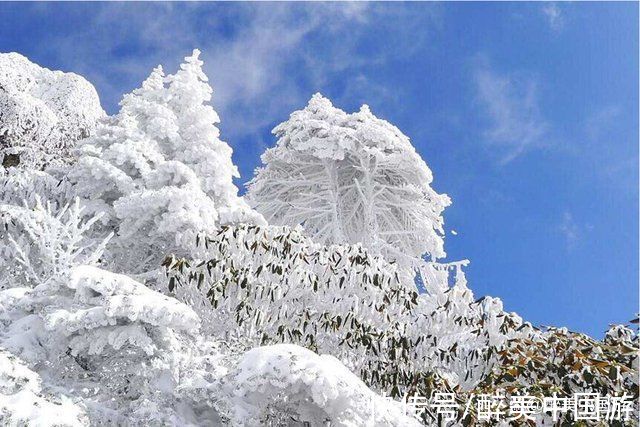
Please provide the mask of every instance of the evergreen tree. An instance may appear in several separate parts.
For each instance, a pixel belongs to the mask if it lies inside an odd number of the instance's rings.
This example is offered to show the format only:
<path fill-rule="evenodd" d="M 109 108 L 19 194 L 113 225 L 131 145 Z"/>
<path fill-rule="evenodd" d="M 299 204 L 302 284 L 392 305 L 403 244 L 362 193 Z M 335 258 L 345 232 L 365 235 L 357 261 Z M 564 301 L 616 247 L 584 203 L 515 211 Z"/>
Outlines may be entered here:
<path fill-rule="evenodd" d="M 198 59 L 199 51 L 195 50 L 175 75 L 164 76 L 161 66 L 155 69 L 141 87 L 122 99 L 120 113 L 102 122 L 94 136 L 85 140 L 80 148 L 81 156 L 69 177 L 90 213 L 102 213 L 105 229 L 116 231 L 112 252 L 116 265 L 127 271 L 142 271 L 157 264 L 168 252 L 184 253 L 186 245 L 199 232 L 215 229 L 219 224 L 243 222 L 263 222 L 262 218 L 250 209 L 239 195 L 231 179 L 239 175 L 231 160 L 232 149 L 219 139 L 218 116 L 209 103 L 212 91 L 202 70 L 203 62 Z"/>

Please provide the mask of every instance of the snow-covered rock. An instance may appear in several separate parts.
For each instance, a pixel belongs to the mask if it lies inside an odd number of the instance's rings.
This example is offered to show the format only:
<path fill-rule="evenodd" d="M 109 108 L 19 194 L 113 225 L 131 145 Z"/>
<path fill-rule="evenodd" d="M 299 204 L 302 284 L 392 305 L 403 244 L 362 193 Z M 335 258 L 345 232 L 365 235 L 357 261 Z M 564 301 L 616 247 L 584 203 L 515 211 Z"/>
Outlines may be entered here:
<path fill-rule="evenodd" d="M 88 136 L 92 131 L 96 123 L 105 113 L 101 107 L 96 89 L 86 80 L 77 74 L 50 70 L 33 63 L 19 53 L 0 53 L 0 160 L 5 167 L 20 165 L 31 168 L 43 168 L 51 164 L 62 162 L 68 157 L 70 150 L 77 140 Z"/>
<path fill-rule="evenodd" d="M 328 421 L 337 426 L 417 426 L 421 424 L 405 412 L 400 403 L 380 396 L 372 391 L 354 374 L 331 355 L 319 355 L 299 346 L 287 344 L 281 344 L 270 346 L 258 347 L 246 352 L 235 371 L 234 398 L 234 425 L 256 425 L 262 421 L 269 405 L 279 406 L 278 410 L 302 421 Z"/>

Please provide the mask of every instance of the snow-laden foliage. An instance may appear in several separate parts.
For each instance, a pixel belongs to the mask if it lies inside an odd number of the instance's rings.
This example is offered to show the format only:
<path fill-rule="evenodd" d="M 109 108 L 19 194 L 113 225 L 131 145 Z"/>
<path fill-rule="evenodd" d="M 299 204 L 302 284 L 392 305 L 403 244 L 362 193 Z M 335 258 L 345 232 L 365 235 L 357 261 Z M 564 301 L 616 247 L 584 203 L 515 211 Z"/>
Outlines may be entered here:
<path fill-rule="evenodd" d="M 48 70 L 33 63 L 18 53 L 2 53 L 0 57 L 0 164 L 7 167 L 18 166 L 31 169 L 41 169 L 67 162 L 71 156 L 69 152 L 77 140 L 88 136 L 92 131 L 98 119 L 104 116 L 97 93 L 92 85 L 79 75 Z"/>
<path fill-rule="evenodd" d="M 415 290 L 403 285 L 396 265 L 369 253 L 359 245 L 334 245 L 327 247 L 314 243 L 296 228 L 241 226 L 224 228 L 214 236 L 199 238 L 198 260 L 166 258 L 170 290 L 179 298 L 195 308 L 205 319 L 206 333 L 247 347 L 268 343 L 295 343 L 319 353 L 335 356 L 373 389 L 397 397 L 409 395 L 431 396 L 433 392 L 453 391 L 463 396 L 492 391 L 529 391 L 548 396 L 555 391 L 592 391 L 606 394 L 626 392 L 637 397 L 637 383 L 632 380 L 637 374 L 637 341 L 628 329 L 618 328 L 609 333 L 603 343 L 579 334 L 570 334 L 568 343 L 556 338 L 557 330 L 539 330 L 513 313 L 505 312 L 500 300 L 489 297 L 474 300 L 460 265 L 454 266 L 456 285 L 436 296 L 425 294 L 416 297 Z M 589 347 L 591 365 L 576 365 L 576 358 L 585 356 Z M 609 363 L 619 367 L 620 377 L 612 382 Z M 518 372 L 517 381 L 510 376 Z M 427 424 L 434 420 L 424 417 Z"/>
<path fill-rule="evenodd" d="M 94 136 L 83 141 L 80 146 L 80 158 L 68 176 L 91 213 L 101 213 L 107 229 L 117 230 L 113 241 L 116 264 L 125 271 L 142 271 L 157 264 L 164 254 L 172 252 L 184 252 L 186 242 L 190 242 L 196 233 L 215 229 L 218 224 L 264 221 L 238 195 L 231 178 L 239 176 L 231 160 L 232 149 L 219 138 L 218 115 L 208 103 L 211 98 L 212 90 L 202 69 L 203 62 L 199 58 L 199 51 L 195 50 L 192 56 L 187 57 L 176 74 L 165 76 L 161 67 L 155 69 L 141 87 L 122 99 L 120 112 L 99 124 Z"/>
<path fill-rule="evenodd" d="M 540 398 L 552 396 L 571 398 L 576 393 L 595 393 L 601 396 L 627 396 L 633 402 L 634 412 L 638 414 L 639 376 L 638 366 L 640 351 L 637 334 L 625 325 L 614 325 L 606 332 L 604 340 L 600 341 L 579 333 L 569 331 L 565 328 L 550 328 L 546 331 L 527 338 L 518 338 L 509 340 L 498 353 L 497 362 L 490 373 L 475 387 L 460 394 L 461 398 L 471 398 L 472 394 L 493 394 L 499 391 L 508 395 L 526 395 Z M 551 416 L 546 414 L 537 419 L 537 425 L 577 425 L 571 411 L 560 414 L 559 419 L 554 422 Z M 475 410 L 470 410 L 465 426 L 477 422 L 477 414 Z M 613 425 L 626 426 L 638 426 L 637 419 L 631 419 L 624 422 L 614 422 Z M 509 405 L 505 404 L 505 410 L 509 410 Z"/>
<path fill-rule="evenodd" d="M 95 264 L 102 254 L 106 240 L 96 245 L 92 251 L 88 250 L 91 245 L 90 241 L 86 240 L 84 234 L 100 217 L 95 217 L 85 220 L 82 215 L 83 208 L 79 204 L 78 200 L 72 205 L 66 205 L 58 209 L 54 208 L 48 200 L 44 206 L 37 195 L 33 204 L 21 206 L 0 203 L 0 256 L 3 261 L 0 265 L 0 288 L 14 287 L 16 283 L 23 283 L 32 287 L 55 280 L 70 271 L 77 264 Z"/>
<path fill-rule="evenodd" d="M 304 109 L 291 114 L 289 120 L 277 126 L 273 131 L 279 138 L 275 147 L 267 150 L 262 156 L 263 168 L 259 169 L 247 188 L 249 201 L 271 224 L 293 226 L 301 224 L 314 241 L 324 244 L 361 243 L 375 253 L 381 253 L 390 260 L 402 260 L 407 257 L 416 258 L 426 254 L 433 260 L 444 256 L 442 211 L 451 203 L 447 196 L 436 193 L 431 187 L 432 173 L 405 135 L 393 125 L 374 116 L 366 105 L 352 115 L 334 107 L 328 99 L 316 93 Z"/>
<path fill-rule="evenodd" d="M 603 341 L 598 341 L 584 334 L 569 331 L 565 328 L 550 328 L 547 333 L 528 339 L 511 339 L 503 350 L 499 352 L 499 366 L 478 386 L 486 388 L 502 387 L 511 391 L 524 391 L 532 393 L 554 392 L 568 397 L 574 393 L 585 392 L 620 395 L 625 392 L 632 396 L 638 397 L 638 368 L 639 354 L 638 337 L 631 329 L 623 325 L 614 325 L 607 332 Z"/>
<path fill-rule="evenodd" d="M 207 333 L 248 346 L 270 343 L 295 343 L 317 352 L 333 355 L 355 372 L 370 386 L 394 396 L 417 392 L 429 396 L 439 378 L 446 378 L 448 386 L 469 389 L 485 378 L 496 362 L 498 352 L 509 339 L 527 337 L 535 331 L 517 316 L 503 311 L 501 301 L 489 298 L 475 302 L 462 272 L 458 268 L 456 285 L 438 296 L 418 295 L 410 277 L 402 277 L 403 270 L 379 256 L 373 256 L 359 244 L 322 246 L 305 236 L 299 228 L 277 227 L 238 226 L 224 228 L 214 236 L 198 238 L 195 260 L 170 257 L 165 260 L 169 275 L 168 287 L 178 298 L 196 309 L 208 326 Z"/>
<path fill-rule="evenodd" d="M 501 301 L 496 298 L 486 297 L 475 300 L 471 291 L 466 285 L 466 280 L 462 271 L 457 270 L 456 285 L 435 298 L 425 295 L 420 296 L 417 307 L 412 314 L 412 336 L 415 347 L 413 357 L 420 362 L 415 364 L 419 369 L 418 377 L 425 372 L 433 371 L 445 378 L 450 386 L 462 391 L 471 389 L 487 377 L 497 363 L 498 353 L 510 339 L 526 339 L 538 335 L 538 331 L 514 313 L 505 312 Z M 423 381 L 414 378 L 418 390 L 422 393 L 432 390 L 422 388 Z"/>
<path fill-rule="evenodd" d="M 85 236 L 98 218 L 84 219 L 79 203 L 57 210 L 36 200 L 35 206 L 2 205 L 3 249 L 0 253 L 0 264 L 10 271 L 2 276 L 8 278 L 0 292 L 0 422 L 7 425 L 222 425 L 234 420 L 235 425 L 254 425 L 237 418 L 242 412 L 254 408 L 254 415 L 269 414 L 284 416 L 282 403 L 286 401 L 286 414 L 307 417 L 310 410 L 336 417 L 335 425 L 351 425 L 350 414 L 365 414 L 360 404 L 366 399 L 380 403 L 378 419 L 388 421 L 401 412 L 399 404 L 384 400 L 371 391 L 355 376 L 335 376 L 337 372 L 349 372 L 338 361 L 327 356 L 301 362 L 299 356 L 304 350 L 291 345 L 284 354 L 278 347 L 258 349 L 243 359 L 238 349 L 199 334 L 201 320 L 192 309 L 172 298 L 154 291 L 125 275 L 112 273 L 97 267 L 105 244 L 94 245 Z M 256 389 L 278 391 L 285 382 L 298 391 L 285 400 L 259 399 Z M 258 371 L 245 360 L 254 360 L 256 354 L 273 366 L 276 361 L 292 370 L 288 376 L 277 369 Z M 315 374 L 306 371 L 305 366 L 316 366 Z"/>
<path fill-rule="evenodd" d="M 59 208 L 72 200 L 72 191 L 68 182 L 63 176 L 59 176 L 61 170 L 56 171 L 50 170 L 45 172 L 37 170 L 20 168 L 5 168 L 0 166 L 0 203 L 14 205 L 35 204 L 38 198 L 43 202 L 51 204 L 55 208 Z"/>
<path fill-rule="evenodd" d="M 418 295 L 415 289 L 405 287 L 399 279 L 396 267 L 380 257 L 371 256 L 361 245 L 335 245 L 327 247 L 315 244 L 298 229 L 283 227 L 236 226 L 224 228 L 214 236 L 200 238 L 198 246 L 199 262 L 169 257 L 164 261 L 170 275 L 169 287 L 180 299 L 196 309 L 203 318 L 211 334 L 249 346 L 277 342 L 293 343 L 303 345 L 317 352 L 333 354 L 355 371 L 378 371 L 381 377 L 391 376 L 403 366 L 392 366 L 392 373 L 384 368 L 395 364 L 396 343 L 402 340 L 406 330 L 403 313 L 416 306 Z"/>
<path fill-rule="evenodd" d="M 97 218 L 83 221 L 79 205 L 63 207 L 58 213 L 38 203 L 33 209 L 3 206 L 2 225 L 11 248 L 2 252 L 0 266 L 16 266 L 17 270 L 5 276 L 10 278 L 0 292 L 0 346 L 21 359 L 46 379 L 50 389 L 60 388 L 84 390 L 75 399 L 81 399 L 89 412 L 97 412 L 114 422 L 126 412 L 138 410 L 151 397 L 162 391 L 162 383 L 170 383 L 176 350 L 185 351 L 188 347 L 180 347 L 180 333 L 187 334 L 197 329 L 199 320 L 191 309 L 175 300 L 155 292 L 126 276 L 114 274 L 94 267 L 102 253 L 103 244 L 90 249 L 83 235 Z M 118 416 L 123 407 L 112 407 L 115 397 L 128 404 L 128 409 Z"/>

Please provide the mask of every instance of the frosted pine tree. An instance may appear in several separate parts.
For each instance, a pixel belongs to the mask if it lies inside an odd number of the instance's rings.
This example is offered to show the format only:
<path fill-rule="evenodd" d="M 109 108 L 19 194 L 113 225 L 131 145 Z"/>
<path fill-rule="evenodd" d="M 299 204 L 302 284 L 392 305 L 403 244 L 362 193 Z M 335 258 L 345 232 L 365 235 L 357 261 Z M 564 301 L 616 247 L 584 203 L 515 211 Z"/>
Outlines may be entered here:
<path fill-rule="evenodd" d="M 185 58 L 185 62 L 177 73 L 167 77 L 167 105 L 176 116 L 179 136 L 172 147 L 171 157 L 189 166 L 199 179 L 202 190 L 215 201 L 219 222 L 223 224 L 250 222 L 263 222 L 261 217 L 249 209 L 248 205 L 237 194 L 238 190 L 231 180 L 240 176 L 237 168 L 232 162 L 232 148 L 221 140 L 219 130 L 215 125 L 220 121 L 218 115 L 208 103 L 211 99 L 212 90 L 202 69 L 203 62 L 198 59 L 200 52 L 194 49 L 193 56 Z"/>
<path fill-rule="evenodd" d="M 202 69 L 203 62 L 198 59 L 199 51 L 195 50 L 175 75 L 164 76 L 161 66 L 155 69 L 141 87 L 122 99 L 120 113 L 102 123 L 95 136 L 84 141 L 81 147 L 81 155 L 76 166 L 69 176 L 91 213 L 104 213 L 105 226 L 118 232 L 114 242 L 117 263 L 127 270 L 140 271 L 156 263 L 169 252 L 181 253 L 198 232 L 212 230 L 220 224 L 263 221 L 238 195 L 232 179 L 239 174 L 231 159 L 232 149 L 219 138 L 218 115 L 208 103 L 211 99 L 212 90 Z"/>

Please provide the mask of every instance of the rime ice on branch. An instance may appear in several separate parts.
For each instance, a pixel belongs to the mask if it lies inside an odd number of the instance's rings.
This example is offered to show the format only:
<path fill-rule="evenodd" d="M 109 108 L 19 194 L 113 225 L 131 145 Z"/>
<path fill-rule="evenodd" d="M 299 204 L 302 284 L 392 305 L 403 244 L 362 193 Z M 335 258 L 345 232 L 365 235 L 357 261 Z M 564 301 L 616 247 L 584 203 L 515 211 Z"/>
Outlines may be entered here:
<path fill-rule="evenodd" d="M 397 262 L 404 268 L 419 274 L 427 291 L 439 294 L 448 288 L 447 281 L 449 270 L 461 265 L 441 265 L 435 261 L 445 256 L 442 212 L 450 203 L 449 196 L 435 192 L 430 185 L 433 179 L 431 171 L 405 135 L 395 126 L 373 115 L 366 104 L 357 113 L 349 114 L 333 106 L 330 101 L 319 94 L 315 94 L 304 109 L 292 113 L 289 119 L 276 127 L 273 132 L 279 138 L 275 147 L 267 150 L 262 156 L 263 167 L 256 171 L 256 175 L 248 185 L 247 199 L 271 224 L 292 226 L 301 225 L 314 241 L 324 244 L 361 243 L 374 254 L 382 254 L 387 260 Z"/>
<path fill-rule="evenodd" d="M 451 203 L 448 197 L 437 193 L 429 186 L 432 181 L 431 171 L 402 132 L 391 124 L 374 116 L 365 104 L 358 113 L 348 114 L 334 107 L 328 99 L 316 93 L 304 109 L 291 114 L 289 120 L 277 126 L 273 131 L 279 138 L 275 147 L 268 150 L 262 156 L 264 167 L 258 170 L 249 187 L 248 195 L 250 202 L 271 224 L 295 226 L 301 223 L 312 239 L 321 244 L 361 243 L 374 252 L 383 253 L 390 260 L 427 256 L 433 260 L 444 256 L 442 211 Z"/>

